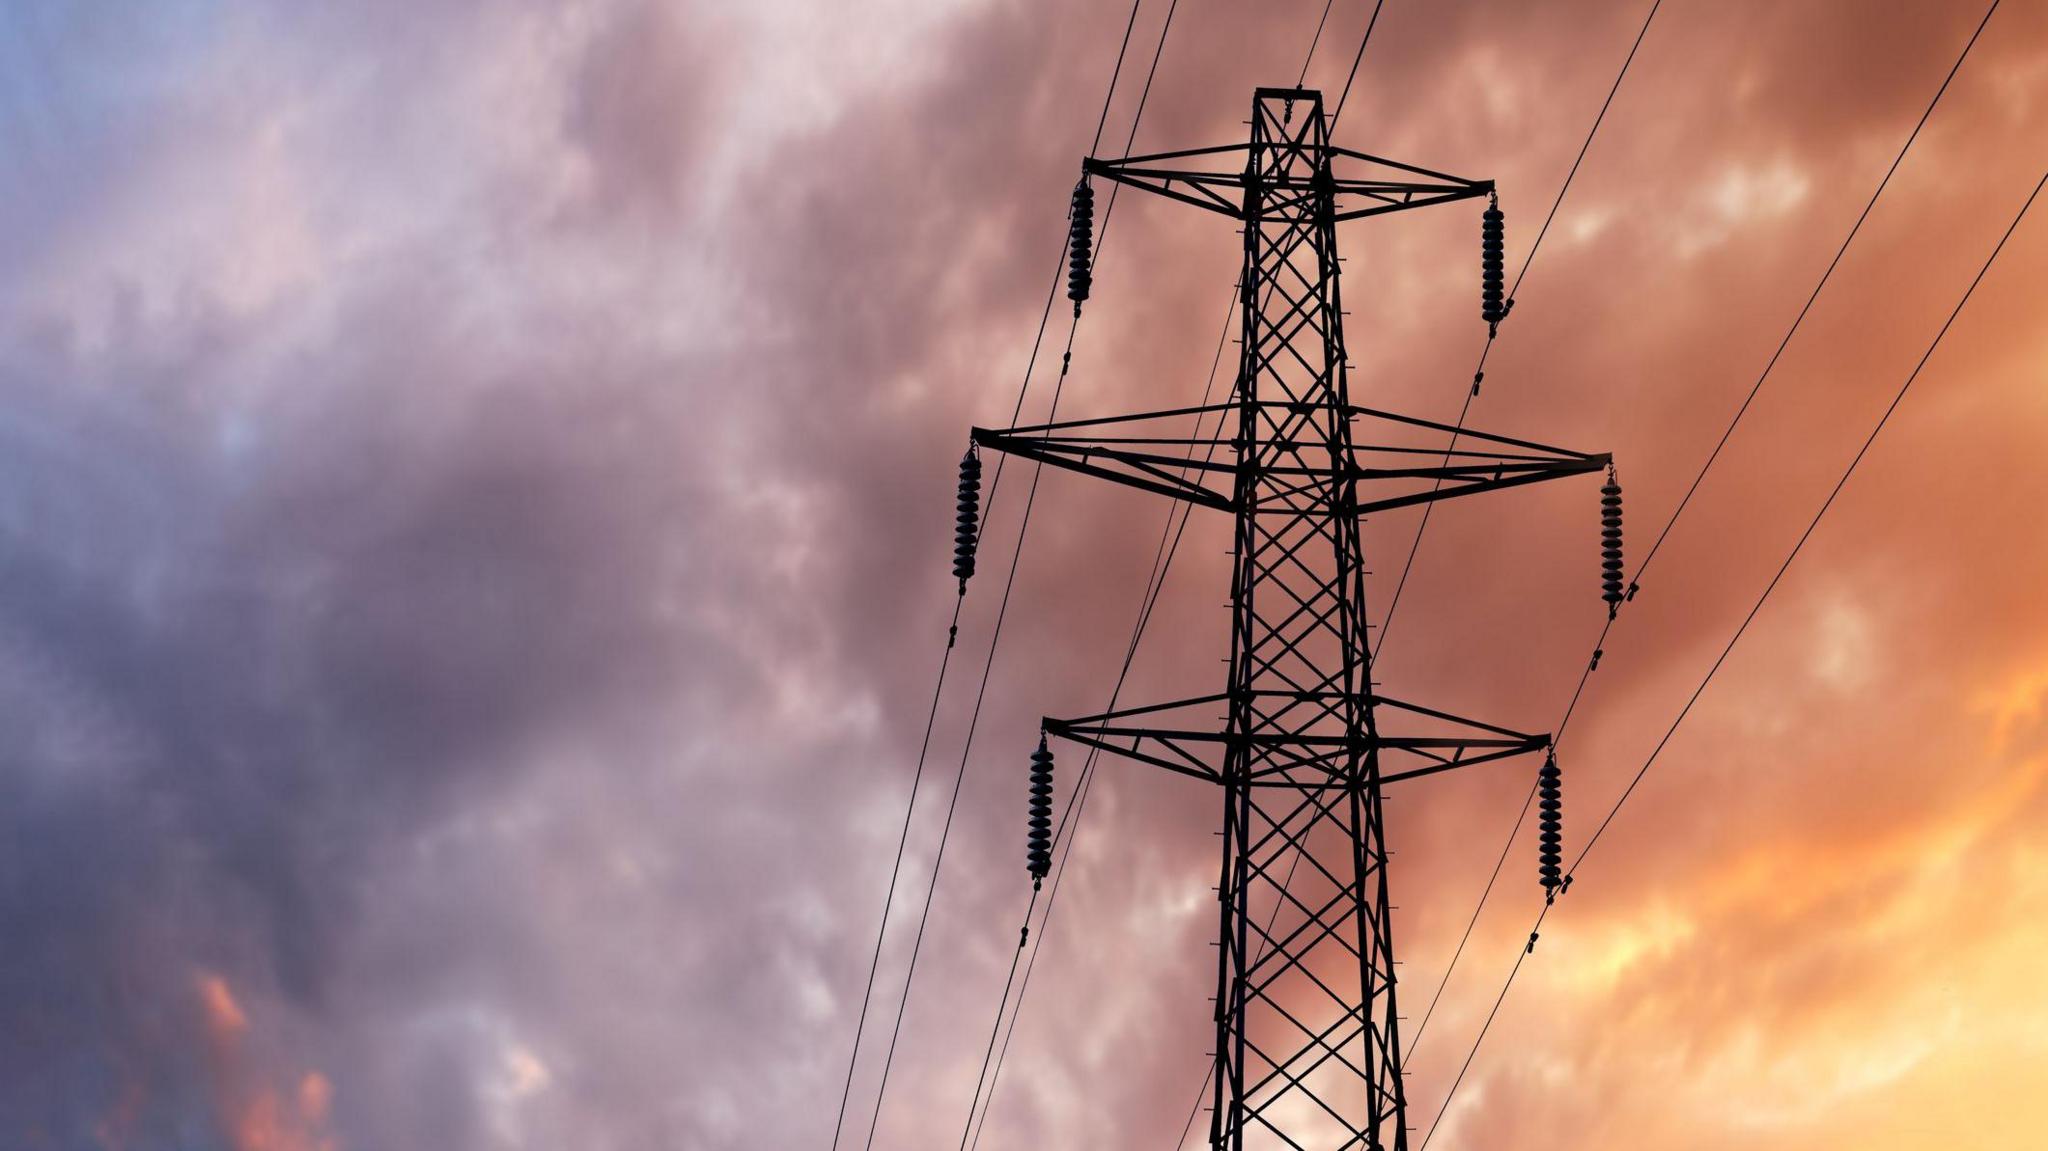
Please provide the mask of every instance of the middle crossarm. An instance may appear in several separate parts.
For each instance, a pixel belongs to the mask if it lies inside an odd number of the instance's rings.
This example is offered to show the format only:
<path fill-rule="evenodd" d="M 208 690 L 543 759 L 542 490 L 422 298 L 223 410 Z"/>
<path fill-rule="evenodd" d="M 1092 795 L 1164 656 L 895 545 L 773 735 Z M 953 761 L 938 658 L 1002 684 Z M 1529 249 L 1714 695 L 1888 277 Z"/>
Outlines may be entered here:
<path fill-rule="evenodd" d="M 1314 458 L 1320 445 L 1261 435 L 1266 444 L 1290 449 L 1290 457 L 1304 462 L 1262 467 L 1266 495 L 1253 511 L 1259 514 L 1302 514 L 1287 494 L 1289 477 L 1299 477 L 1305 489 L 1340 469 L 1370 489 L 1348 513 L 1359 515 L 1603 470 L 1610 459 L 1606 453 L 1583 453 L 1351 405 L 1344 410 L 1358 437 L 1344 463 Z M 1166 425 L 1186 420 L 1247 415 L 1279 427 L 1301 414 L 1301 404 L 1270 400 L 1253 404 L 1219 404 L 996 430 L 975 428 L 971 438 L 981 446 L 1223 511 L 1237 511 L 1241 463 L 1236 442 L 1194 438 Z M 1475 446 L 1450 449 L 1420 441 L 1423 436 L 1453 432 Z"/>

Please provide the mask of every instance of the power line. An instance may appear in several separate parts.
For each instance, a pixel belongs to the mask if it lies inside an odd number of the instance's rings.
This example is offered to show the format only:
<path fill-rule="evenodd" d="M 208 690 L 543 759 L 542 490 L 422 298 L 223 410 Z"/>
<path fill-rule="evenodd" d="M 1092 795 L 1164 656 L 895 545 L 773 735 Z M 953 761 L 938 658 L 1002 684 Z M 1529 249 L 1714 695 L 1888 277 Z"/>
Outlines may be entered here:
<path fill-rule="evenodd" d="M 1033 946 L 1024 973 L 1024 982 L 1019 990 L 1017 1008 L 1010 1015 L 993 1076 L 989 1079 L 988 1106 L 982 1109 L 982 1122 L 984 1126 L 1004 1059 L 1020 1013 L 1031 975 L 1078 830 L 1088 794 L 1091 790 L 1098 756 L 1097 750 L 1091 748 L 1077 777 L 1075 792 L 1054 836 L 1064 840 L 1059 864 L 1048 888 L 1046 911 L 1039 924 L 1039 943 Z M 1166 576 L 1177 553 L 1191 508 L 1181 508 L 1178 528 L 1171 507 L 1164 521 L 1160 543 L 1155 552 L 1152 571 L 1148 573 L 1145 596 L 1115 684 L 1110 694 L 1107 709 L 1114 709 L 1141 640 L 1163 588 Z M 1206 406 L 1211 394 L 1225 339 L 1220 337 L 1201 403 Z M 1208 458 L 1212 458 L 1221 438 L 1225 417 L 1219 416 L 1218 426 L 1208 443 Z M 996 1025 L 1001 1028 L 1003 1015 L 999 1006 Z M 977 1126 L 973 1142 L 978 1146 L 979 1130 Z M 1228 319 L 1227 315 L 1223 336 L 1228 337 Z M 1199 438 L 1199 418 L 1195 438 Z M 1069 816 L 1073 827 L 1069 831 Z"/>
<path fill-rule="evenodd" d="M 1134 0 L 1120 44 L 1111 80 L 1098 120 L 1098 124 L 1091 139 L 1090 151 L 1091 155 L 1099 145 L 1113 98 L 1120 72 L 1135 24 L 1135 18 L 1144 0 Z"/>
<path fill-rule="evenodd" d="M 1486 901 L 1499 877 L 1510 854 L 1519 829 L 1536 797 L 1537 788 L 1532 786 L 1521 808 L 1499 855 L 1479 902 L 1470 918 L 1451 959 L 1409 1043 L 1409 1053 L 1411 1058 L 1430 1021 L 1448 983 L 1472 935 Z"/>
<path fill-rule="evenodd" d="M 1968 41 L 1891 165 L 1807 300 L 1784 338 L 1779 344 L 1723 434 L 1643 560 L 1641 566 L 1646 569 L 1663 544 L 1671 529 L 1727 443 L 1734 430 L 1781 356 L 1889 182 L 1998 7 L 2000 0 L 1993 0 Z"/>
<path fill-rule="evenodd" d="M 946 801 L 946 814 L 932 862 L 932 881 L 924 896 L 924 906 L 918 915 L 918 933 L 913 936 L 903 983 L 903 997 L 897 1001 L 897 1012 L 889 1037 L 889 1050 L 883 1059 L 883 1074 L 874 1096 L 874 1112 L 868 1121 L 867 1151 L 871 1151 L 889 1090 L 889 1072 L 895 1063 L 895 1052 L 903 1030 L 903 1015 L 909 1006 L 909 994 L 918 971 L 918 957 L 924 948 L 924 934 L 932 916 L 932 899 L 938 895 L 938 880 L 952 831 L 952 818 L 958 809 L 977 730 L 981 724 L 981 706 L 989 688 L 989 674 L 995 665 L 995 653 L 1014 588 L 1034 505 L 1038 499 L 1038 480 L 1044 469 L 1043 463 L 1034 463 L 1014 548 L 1010 554 L 1010 570 L 1004 579 L 1004 595 L 995 609 L 995 626 L 989 635 L 989 652 L 981 670 L 981 684 L 975 688 L 975 705 L 967 720 L 967 736 L 961 745 L 961 763 L 952 777 L 952 797 Z M 1151 97 L 1151 84 L 1159 69 L 1159 53 L 1165 49 L 1165 36 L 1174 24 L 1174 13 L 1181 0 L 1174 0 L 1167 8 L 1153 56 L 1135 112 L 1130 119 L 1130 139 L 1134 139 L 1145 116 L 1145 106 Z M 1073 363 L 1073 339 L 1081 327 L 1081 312 L 1076 304 L 1072 322 L 1067 327 L 1067 344 L 1059 357 L 1059 377 L 1053 381 L 1053 398 L 1047 407 L 1047 423 L 1059 419 L 1059 401 Z M 1122 75 L 1122 59 L 1130 44 L 1130 30 L 1137 25 L 1137 11 L 1144 0 L 1136 0 L 1130 8 L 1130 18 L 1124 27 L 1124 40 L 1116 51 L 1116 70 L 1110 77 L 1110 92 L 1104 96 L 1104 113 L 1096 125 L 1096 137 L 1090 141 L 1090 155 L 1102 145 L 1102 125 L 1108 121 L 1108 103 L 1116 91 L 1116 76 Z M 1099 263 L 1110 232 L 1110 220 L 1116 211 L 1116 188 L 1111 187 L 1089 266 Z"/>
<path fill-rule="evenodd" d="M 1325 7 L 1317 25 L 1298 77 L 1296 88 L 1304 87 L 1308 69 L 1312 61 L 1324 27 L 1334 4 L 1334 0 L 1326 0 Z"/>
<path fill-rule="evenodd" d="M 2048 179 L 2046 173 L 2032 191 L 1940 329 L 1845 470 L 1789 554 L 1703 680 L 1688 699 L 1675 720 L 1574 860 L 1572 871 L 1586 858 L 1658 757 L 1737 642 L 1792 563 L 1896 409 L 1956 319 Z"/>
<path fill-rule="evenodd" d="M 850 1096 L 851 1085 L 857 1064 L 860 1042 L 869 1008 L 896 887 L 900 878 L 910 829 L 951 655 L 956 646 L 959 621 L 966 589 L 963 581 L 956 598 L 910 790 L 898 846 L 892 868 L 863 997 L 834 1132 L 835 1151 Z M 1016 403 L 1016 412 L 1020 413 L 1057 291 L 1060 269 L 1065 263 L 1065 246 L 1063 242 L 1055 272 Z M 999 457 L 987 501 L 992 512 L 1006 457 Z M 982 528 L 977 527 L 975 539 L 978 544 Z"/>
<path fill-rule="evenodd" d="M 1993 1 L 1935 93 L 1803 305 L 1692 482 L 1629 581 L 1630 592 L 1639 584 L 1663 543 L 1738 426 L 1844 256 L 1983 31 L 2000 0 Z M 1611 613 L 1604 621 L 1573 692 L 1554 731 L 1554 740 L 1561 743 L 1617 617 Z M 1417 1042 L 1443 992 L 1501 872 L 1497 865 L 1484 890 L 1415 1038 Z M 1510 847 L 1518 834 L 1536 791 L 1533 785 L 1507 840 Z"/>
<path fill-rule="evenodd" d="M 951 655 L 957 643 L 958 626 L 966 589 L 964 580 L 956 599 L 913 778 L 871 962 L 833 1134 L 832 1148 L 836 1151 L 846 1111 L 889 920 L 907 846 L 907 841 Z M 1021 412 L 1058 289 L 1065 252 L 1064 238 L 1014 407 L 1012 420 Z M 1093 138 L 1098 144 L 1142 0 L 1134 0 Z M 999 457 L 988 495 L 988 509 L 992 513 L 1007 457 Z M 977 545 L 982 531 L 979 526 L 974 537 Z M 876 1107 L 878 1113 L 882 1097 L 878 1092 Z M 906 977 L 905 999 L 910 988 Z M 991 659 L 995 642 L 991 639 Z"/>
<path fill-rule="evenodd" d="M 917 793 L 930 744 L 950 657 L 955 647 L 960 611 L 964 598 L 964 584 L 954 606 L 953 616 L 934 689 L 926 726 L 910 790 L 910 795 L 891 875 L 856 1029 L 854 1050 L 850 1058 L 834 1133 L 835 1148 L 847 1105 L 862 1032 L 870 1003 L 893 897 L 901 871 Z"/>
<path fill-rule="evenodd" d="M 1661 0 L 1654 0 L 1572 164 L 1509 291 L 1507 306 L 1510 310 L 1522 284 L 1632 64 L 1661 5 Z M 1484 906 L 1501 873 L 1513 843 L 1535 798 L 1536 788 L 1532 784 L 1471 917 L 1410 1042 L 1411 1053 L 1422 1037 L 1471 937 Z M 1372 651 L 1376 662 L 1385 642 L 1435 505 L 1426 503 Z M 1474 371 L 1473 385 L 1467 392 L 1445 454 L 1446 462 L 1454 449 L 1482 380 L 1485 363 L 1498 332 L 1491 326 Z"/>
<path fill-rule="evenodd" d="M 978 721 L 1022 551 L 1022 546 L 1035 502 L 1035 495 L 1042 469 L 1035 467 L 1020 521 L 1017 543 L 1012 555 L 991 636 L 990 646 L 970 716 L 960 761 L 934 857 L 933 873 L 921 912 L 906 971 L 905 990 L 899 1004 L 886 1053 L 866 1147 L 871 1151 L 886 1093 L 886 1087 L 914 979 L 918 959 L 953 822 Z M 1070 330 L 1050 403 L 1048 419 L 1054 418 L 1070 365 L 1074 325 Z"/>
<path fill-rule="evenodd" d="M 1376 25 L 1384 0 L 1375 0 L 1367 25 L 1338 102 L 1330 119 L 1329 130 L 1334 136 L 1335 127 L 1344 108 L 1364 54 Z"/>
<path fill-rule="evenodd" d="M 915 970 L 948 843 L 983 702 L 1031 516 L 1042 467 L 1034 466 L 1001 600 L 999 604 L 987 656 L 971 713 L 960 759 L 934 859 L 932 878 L 923 904 L 906 972 L 905 989 L 898 1006 L 884 1063 L 866 1147 L 871 1151 L 886 1093 L 886 1087 L 914 979 Z M 1070 328 L 1048 411 L 1048 422 L 1056 418 L 1058 404 L 1070 369 L 1073 340 L 1078 326 L 1078 315 Z"/>
<path fill-rule="evenodd" d="M 983 1080 L 987 1075 L 1005 1009 L 1008 1003 L 1010 991 L 1018 969 L 1018 961 L 1029 937 L 1029 922 L 1038 897 L 1038 886 L 1035 884 L 1020 927 L 1018 946 L 1012 956 L 1009 971 L 1006 977 L 981 1068 L 978 1072 L 974 1095 L 971 1099 L 967 1119 L 963 1127 L 961 1145 L 963 1149 L 967 1146 L 970 1132 L 973 1128 L 976 1109 L 981 1100 Z M 1134 141 L 1145 109 L 1163 50 L 1176 13 L 1178 0 L 1172 0 L 1162 22 L 1159 36 L 1127 137 L 1126 148 L 1127 153 Z M 1111 698 L 1113 708 L 1116 695 L 1120 692 L 1134 656 L 1137 644 L 1150 614 L 1149 603 L 1141 615 L 1131 640 Z M 1107 230 L 1115 200 L 1116 188 L 1112 187 L 1110 200 L 1105 208 L 1102 230 L 1098 237 L 1095 255 L 1099 258 L 1101 243 L 1106 240 Z M 1085 786 L 1086 769 L 1077 785 L 1074 800 L 1070 800 L 1069 811 L 1074 811 L 1078 802 L 1085 800 Z M 1034 490 L 1041 465 L 1035 465 L 1033 476 Z M 1055 879 L 1054 893 L 1047 896 L 1048 912 L 1057 887 Z M 1155 570 L 1160 569 L 1160 558 L 1156 551 L 1154 561 Z M 1214 368 L 1212 364 L 1211 381 L 1213 386 Z M 1069 344 L 1071 349 L 1072 334 L 1070 329 Z M 1166 544 L 1162 534 L 1161 548 Z M 1206 388 L 1203 403 L 1207 402 Z M 1067 820 L 1063 813 L 1062 824 Z M 1159 575 L 1163 582 L 1163 570 Z M 1079 320 L 1076 312 L 1076 327 Z M 1048 423 L 1053 418 L 1049 414 Z M 1218 359 L 1221 349 L 1219 344 Z"/>
<path fill-rule="evenodd" d="M 2044 172 L 1882 414 L 1768 583 L 1658 743 L 1574 861 L 1571 870 L 1577 870 L 1666 747 L 1813 534 L 1931 358 L 2048 181 L 2048 172 Z M 1535 936 L 1549 910 L 1548 904 L 1537 917 L 1529 946 L 1518 956 L 1445 1101 L 1422 1144 L 1424 1149 L 1448 1108 L 1523 961 L 1532 952 Z"/>
<path fill-rule="evenodd" d="M 1661 0 L 1653 0 L 1638 33 L 1571 166 L 1507 295 L 1507 310 L 1511 313 L 1515 298 L 1604 120 L 1661 4 Z M 1435 504 L 1426 502 L 1373 650 L 1375 661 L 1384 644 Z M 1485 364 L 1497 334 L 1497 328 L 1491 324 L 1475 369 L 1472 386 L 1467 392 L 1445 454 L 1446 462 L 1456 446 L 1473 402 L 1478 394 Z M 1441 487 L 1440 479 L 1432 489 Z"/>

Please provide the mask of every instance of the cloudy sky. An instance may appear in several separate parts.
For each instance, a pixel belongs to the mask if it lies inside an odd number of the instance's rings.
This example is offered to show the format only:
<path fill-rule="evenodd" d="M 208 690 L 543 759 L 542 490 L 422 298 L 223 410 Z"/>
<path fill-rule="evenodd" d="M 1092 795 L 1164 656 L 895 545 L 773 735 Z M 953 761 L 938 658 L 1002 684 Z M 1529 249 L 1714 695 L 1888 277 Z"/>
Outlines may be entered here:
<path fill-rule="evenodd" d="M 0 2 L 0 813 L 0 1145 L 30 1149 L 827 1148 L 950 609 L 951 475 L 970 424 L 1007 424 L 1129 8 L 1081 1 L 399 1 Z M 2048 1061 L 2048 553 L 2047 220 L 2028 217 L 1778 591 L 1552 915 L 1432 1146 L 2034 1148 Z M 1665 3 L 1493 350 L 1476 426 L 1617 455 L 1638 553 L 1681 495 L 1983 14 L 1976 2 Z M 2005 0 L 1619 624 L 1563 749 L 1571 850 L 1650 752 L 2048 164 L 2048 3 Z M 873 1145 L 956 1146 L 1025 905 L 1022 770 L 1040 715 L 1096 711 L 1114 680 L 1163 522 L 1159 500 L 1048 472 L 1038 494 L 954 816 Z M 1203 1073 L 1212 971 L 1215 796 L 1192 782 L 1107 762 L 1088 803 L 979 1145 L 1174 1147 Z M 1517 267 L 1643 18 L 1641 0 L 1390 2 L 1356 78 L 1340 142 L 1499 184 Z M 1446 505 L 1418 559 L 1378 672 L 1390 692 L 1532 731 L 1554 724 L 1601 622 L 1590 483 Z M 1116 207 L 1060 409 L 1078 416 L 1192 403 L 1202 392 L 1237 262 L 1227 220 L 1133 195 Z M 1353 395 L 1377 406 L 1454 419 L 1481 343 L 1474 205 L 1344 225 Z M 1410 1017 L 1440 978 L 1529 785 L 1522 768 L 1419 784 L 1390 817 Z M 1023 471 L 1004 478 L 939 714 L 841 1145 L 862 1144 L 1019 522 Z M 1236 141 L 1254 85 L 1293 83 L 1324 5 L 1182 0 L 1136 138 L 1140 150 Z M 1522 842 L 1411 1062 L 1415 1122 L 1430 1126 L 1542 899 Z M 1134 702 L 1221 686 L 1227 532 L 1194 518 L 1124 692 Z M 1121 150 L 1167 5 L 1145 0 L 1107 119 L 1105 151 Z M 1307 83 L 1340 89 L 1369 5 L 1336 0 Z M 1403 511 L 1366 525 L 1383 604 L 1416 519 Z M 1027 420 L 1046 410 L 1049 353 L 1023 401 Z"/>

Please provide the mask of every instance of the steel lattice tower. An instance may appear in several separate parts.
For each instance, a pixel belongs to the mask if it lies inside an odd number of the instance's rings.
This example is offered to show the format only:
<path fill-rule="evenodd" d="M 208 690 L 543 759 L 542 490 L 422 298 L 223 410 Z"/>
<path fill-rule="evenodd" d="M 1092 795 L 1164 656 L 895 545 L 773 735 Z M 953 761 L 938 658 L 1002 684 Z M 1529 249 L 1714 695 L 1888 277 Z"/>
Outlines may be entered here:
<path fill-rule="evenodd" d="M 1049 734 L 1219 784 L 1224 798 L 1215 1035 L 1217 1064 L 1210 1143 L 1218 1151 L 1271 1147 L 1405 1150 L 1408 1146 L 1382 791 L 1396 782 L 1547 749 L 1550 740 L 1384 697 L 1372 679 L 1360 523 L 1373 512 L 1603 469 L 1609 458 L 1464 430 L 1473 448 L 1443 454 L 1443 426 L 1352 404 L 1341 320 L 1336 225 L 1342 221 L 1489 195 L 1493 187 L 1332 146 L 1319 93 L 1303 89 L 1258 89 L 1247 144 L 1084 162 L 1085 172 L 1234 217 L 1243 229 L 1241 357 L 1234 396 L 1227 404 L 972 433 L 975 443 L 1232 513 L 1235 522 L 1229 686 L 1218 694 L 1043 724 Z M 1227 458 L 1198 458 L 1202 443 L 1164 426 L 1205 415 L 1236 420 Z"/>

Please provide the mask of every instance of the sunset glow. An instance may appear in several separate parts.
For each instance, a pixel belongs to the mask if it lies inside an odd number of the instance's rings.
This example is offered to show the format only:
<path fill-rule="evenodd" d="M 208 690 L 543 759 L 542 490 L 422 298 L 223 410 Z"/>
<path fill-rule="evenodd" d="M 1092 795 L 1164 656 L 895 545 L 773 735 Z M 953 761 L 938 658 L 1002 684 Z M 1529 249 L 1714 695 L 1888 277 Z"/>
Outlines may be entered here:
<path fill-rule="evenodd" d="M 1046 419 L 1072 308 L 1058 297 L 1019 405 L 1074 186 L 1131 13 L 1122 3 L 619 0 L 194 0 L 122 6 L 27 0 L 0 5 L 0 840 L 0 1149 L 827 1151 L 955 596 L 953 483 L 970 430 Z M 1419 1028 L 1535 778 L 1534 763 L 1490 764 L 1390 788 L 1387 818 L 1415 1150 L 1618 1151 L 2039 1151 L 2048 1097 L 2048 204 L 2026 216 L 1790 569 L 1543 922 L 1532 815 L 1424 1028 Z M 1680 502 L 1990 5 L 1990 0 L 1664 0 L 1487 355 L 1473 427 L 1615 456 L 1634 565 Z M 1565 858 L 1576 859 L 1769 582 L 2048 166 L 2048 0 L 2003 0 L 1618 619 L 1562 741 Z M 1042 718 L 1104 710 L 1167 525 L 1165 499 L 1011 459 L 992 499 L 947 671 L 838 1145 L 905 1151 L 959 1146 L 1026 910 L 1026 771 Z M 1214 1046 L 1219 798 L 1207 784 L 1104 758 L 1051 903 L 977 1147 L 1175 1149 Z M 1366 520 L 1367 597 L 1386 692 L 1529 732 L 1554 730 L 1600 632 L 1597 487 L 1592 475 L 1439 506 L 1403 585 L 1414 507 Z M 1386 0 L 1335 132 L 1339 144 L 1497 183 L 1513 279 L 1649 10 L 1649 0 Z M 1230 388 L 1229 311 L 1243 243 L 1229 218 L 1131 192 L 1096 211 L 1103 244 L 1057 410 L 1071 419 L 1185 406 Z M 1479 211 L 1477 199 L 1340 225 L 1353 399 L 1447 424 L 1459 418 L 1481 349 Z M 1191 0 L 1143 2 L 1102 128 L 1103 156 L 1242 142 L 1254 86 L 1294 84 L 1324 5 Z M 1229 637 L 1229 517 L 1193 514 L 1119 697 L 1124 706 L 1221 690 Z M 1335 0 L 1303 82 L 1338 99 L 1373 3 Z M 1065 811 L 1082 755 L 1061 745 L 1054 816 Z M 936 869 L 914 982 L 890 1051 L 907 965 Z"/>

